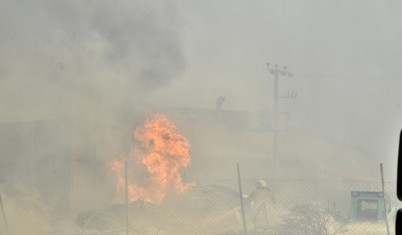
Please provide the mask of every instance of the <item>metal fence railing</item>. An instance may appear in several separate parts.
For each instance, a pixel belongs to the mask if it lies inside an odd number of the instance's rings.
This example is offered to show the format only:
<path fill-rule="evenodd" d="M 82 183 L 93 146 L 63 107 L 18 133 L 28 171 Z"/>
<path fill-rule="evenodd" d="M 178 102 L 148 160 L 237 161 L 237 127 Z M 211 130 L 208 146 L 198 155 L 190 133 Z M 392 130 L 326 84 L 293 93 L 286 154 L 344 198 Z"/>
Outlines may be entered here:
<path fill-rule="evenodd" d="M 327 180 L 296 180 L 242 179 L 245 218 L 248 234 L 357 234 L 387 234 L 386 224 L 384 220 L 368 222 L 350 222 L 349 217 L 351 202 L 351 191 L 382 191 L 380 182 L 346 181 L 342 182 Z M 129 212 L 130 234 L 244 234 L 237 180 L 217 180 L 196 185 L 179 195 L 170 195 L 159 205 L 138 201 L 129 204 Z M 116 205 L 107 210 L 91 216 L 82 216 L 83 223 L 80 227 L 85 227 L 84 234 L 124 234 L 124 205 Z M 385 188 L 389 211 L 395 204 L 395 182 L 386 182 Z M 394 223 L 392 215 L 389 215 L 390 233 L 394 233 Z"/>
<path fill-rule="evenodd" d="M 244 214 L 248 234 L 272 235 L 279 234 L 300 234 L 304 235 L 327 234 L 355 234 L 376 235 L 387 234 L 385 219 L 357 222 L 350 219 L 352 191 L 381 191 L 381 183 L 369 181 L 346 181 L 301 179 L 297 180 L 242 179 Z M 186 234 L 215 235 L 244 234 L 244 227 L 238 190 L 238 183 L 236 179 L 227 179 L 200 182 L 178 195 L 169 193 L 159 205 L 138 200 L 128 204 L 129 235 L 141 234 L 154 235 Z M 34 228 L 39 228 L 39 222 L 44 229 L 40 234 L 89 235 L 105 234 L 126 234 L 125 205 L 117 203 L 111 206 L 104 206 L 108 209 L 93 211 L 81 211 L 73 222 L 61 224 L 56 220 L 39 220 L 39 214 L 31 215 L 42 208 L 52 209 L 49 202 L 43 202 L 31 192 L 29 197 L 25 197 L 28 193 L 4 184 L 0 189 L 11 231 L 17 231 L 23 217 L 25 223 L 31 218 Z M 387 207 L 389 212 L 395 207 L 402 207 L 398 203 L 395 194 L 395 182 L 386 182 L 385 187 Z M 388 213 L 390 234 L 394 234 L 394 219 L 392 213 Z M 6 229 L 0 220 L 0 234 L 4 233 Z M 380 208 L 366 207 L 373 213 Z M 42 215 L 49 214 L 44 210 Z M 51 223 L 47 227 L 45 223 Z M 28 209 L 31 204 L 32 210 Z"/>

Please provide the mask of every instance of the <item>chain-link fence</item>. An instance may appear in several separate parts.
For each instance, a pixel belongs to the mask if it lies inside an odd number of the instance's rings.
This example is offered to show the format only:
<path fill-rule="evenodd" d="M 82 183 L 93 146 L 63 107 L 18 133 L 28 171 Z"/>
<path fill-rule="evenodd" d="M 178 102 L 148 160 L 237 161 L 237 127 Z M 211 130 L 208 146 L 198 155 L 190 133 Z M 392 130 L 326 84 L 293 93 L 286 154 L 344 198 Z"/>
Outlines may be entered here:
<path fill-rule="evenodd" d="M 244 234 L 246 229 L 248 234 L 387 234 L 386 220 L 385 213 L 389 223 L 390 234 L 394 234 L 394 219 L 393 208 L 396 207 L 395 182 L 389 182 L 385 184 L 385 198 L 386 210 L 383 210 L 382 190 L 380 182 L 326 180 L 283 180 L 261 179 L 242 179 L 244 217 L 246 224 L 243 223 L 239 190 L 237 180 L 231 179 L 198 183 L 181 194 L 168 196 L 160 205 L 139 201 L 129 204 L 128 210 L 130 234 Z M 126 229 L 125 216 L 125 205 L 120 204 L 112 207 L 108 211 L 80 213 L 77 223 L 81 223 L 82 234 L 124 234 Z M 364 197 L 363 192 L 372 192 L 370 198 Z M 352 200 L 352 191 L 357 200 Z"/>

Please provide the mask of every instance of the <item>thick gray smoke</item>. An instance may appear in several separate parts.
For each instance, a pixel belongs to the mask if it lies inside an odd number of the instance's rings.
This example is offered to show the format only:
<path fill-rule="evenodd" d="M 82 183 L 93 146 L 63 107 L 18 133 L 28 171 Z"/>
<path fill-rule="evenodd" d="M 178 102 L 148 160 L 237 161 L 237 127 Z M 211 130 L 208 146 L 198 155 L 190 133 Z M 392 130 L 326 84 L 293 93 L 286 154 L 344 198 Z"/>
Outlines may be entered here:
<path fill-rule="evenodd" d="M 106 138 L 114 133 L 127 132 L 127 141 L 130 141 L 130 125 L 143 109 L 143 97 L 168 84 L 180 75 L 185 65 L 182 52 L 175 7 L 170 0 L 162 2 L 137 0 L 98 1 L 86 0 L 61 1 L 45 0 L 34 1 L 18 0 L 6 0 L 0 2 L 0 106 L 1 113 L 0 125 L 0 191 L 3 196 L 12 234 L 30 234 L 43 233 L 47 224 L 46 220 L 57 215 L 64 216 L 67 208 L 72 209 L 74 197 L 69 197 L 70 193 L 80 188 L 80 181 L 93 179 L 91 183 L 104 182 L 107 175 L 106 161 L 99 156 L 107 158 L 117 157 L 126 148 L 120 147 L 121 141 L 114 137 L 109 140 L 102 140 L 104 148 L 95 150 L 100 138 Z M 24 222 L 24 226 L 20 225 L 21 216 L 33 207 L 45 209 L 35 210 L 37 220 Z M 103 132 L 93 124 L 100 122 L 107 126 L 128 126 L 126 131 L 110 128 Z M 86 168 L 88 162 L 99 167 L 101 174 L 96 174 Z M 81 169 L 80 179 L 73 178 L 70 173 Z M 0 234 L 5 231 L 4 222 L 0 223 Z M 105 191 L 98 194 L 109 197 Z M 76 120 L 88 120 L 82 122 Z"/>
<path fill-rule="evenodd" d="M 351 191 L 379 190 L 379 163 L 383 163 L 387 194 L 393 195 L 399 130 L 402 125 L 401 90 L 402 32 L 400 28 L 402 4 L 397 1 L 293 0 L 252 1 L 236 0 L 0 0 L 0 188 L 11 234 L 84 234 L 85 222 L 94 210 L 107 210 L 90 225 L 98 231 L 104 226 L 113 231 L 125 227 L 122 207 L 112 205 L 123 200 L 125 194 L 117 190 L 117 176 L 112 174 L 110 163 L 129 155 L 137 143 L 132 133 L 150 111 L 165 114 L 190 142 L 191 165 L 183 171 L 183 183 L 196 183 L 193 189 L 179 197 L 166 198 L 165 205 L 149 205 L 140 201 L 130 205 L 133 227 L 144 234 L 214 234 L 233 234 L 242 231 L 239 207 L 239 194 L 244 196 L 249 227 L 257 230 L 257 213 L 264 214 L 253 198 L 253 190 L 270 189 L 271 199 L 263 202 L 269 218 L 270 229 L 279 228 L 284 213 L 290 212 L 295 204 L 306 203 L 333 202 L 345 218 L 351 210 Z M 269 69 L 286 67 L 293 77 L 280 75 L 276 78 L 265 66 L 270 63 Z M 236 162 L 239 162 L 244 190 L 238 194 Z M 143 177 L 142 171 L 129 164 L 128 175 Z M 119 217 L 110 223 L 97 223 L 110 215 Z M 7 230 L 0 213 L 0 235 Z M 76 232 L 70 232 L 57 223 L 62 223 Z M 360 234 L 380 234 L 366 230 Z M 181 233 L 170 228 L 187 230 Z"/>
<path fill-rule="evenodd" d="M 8 110 L 8 115 L 2 116 L 3 121 L 68 115 L 77 116 L 100 116 L 108 112 L 119 112 L 123 109 L 132 109 L 145 93 L 166 85 L 184 69 L 184 60 L 181 51 L 175 10 L 170 1 L 166 1 L 162 4 L 149 1 L 128 1 L 124 0 L 112 1 L 51 1 L 47 0 L 33 1 L 5 1 L 0 2 L 0 48 L 1 110 Z"/>

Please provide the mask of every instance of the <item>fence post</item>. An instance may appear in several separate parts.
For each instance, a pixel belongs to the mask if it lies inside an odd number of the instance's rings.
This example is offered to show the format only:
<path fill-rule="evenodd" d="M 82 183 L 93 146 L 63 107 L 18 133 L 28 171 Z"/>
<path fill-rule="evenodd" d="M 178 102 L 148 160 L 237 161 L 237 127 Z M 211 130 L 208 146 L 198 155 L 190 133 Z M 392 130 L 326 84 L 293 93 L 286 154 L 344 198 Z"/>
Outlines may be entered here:
<path fill-rule="evenodd" d="M 388 219 L 387 215 L 387 211 L 385 199 L 384 185 L 383 170 L 383 166 L 381 162 L 380 164 L 381 180 L 382 186 L 382 190 L 384 206 L 384 210 L 385 210 L 384 212 L 386 225 L 387 231 L 387 235 L 390 235 Z"/>
<path fill-rule="evenodd" d="M 0 203 L 2 214 L 2 215 L 6 229 L 7 233 L 9 232 L 8 229 L 8 225 L 5 214 L 2 200 L 1 195 L 0 193 Z"/>
<path fill-rule="evenodd" d="M 129 230 L 128 213 L 128 185 L 127 168 L 127 161 L 125 161 L 125 210 L 126 226 L 126 235 L 129 235 Z"/>
<path fill-rule="evenodd" d="M 242 218 L 244 230 L 244 234 L 247 235 L 247 230 L 246 226 L 245 215 L 243 201 L 243 197 L 241 184 L 241 180 L 239 164 L 237 161 L 237 165 L 238 181 L 239 188 L 240 200 L 241 208 Z"/>

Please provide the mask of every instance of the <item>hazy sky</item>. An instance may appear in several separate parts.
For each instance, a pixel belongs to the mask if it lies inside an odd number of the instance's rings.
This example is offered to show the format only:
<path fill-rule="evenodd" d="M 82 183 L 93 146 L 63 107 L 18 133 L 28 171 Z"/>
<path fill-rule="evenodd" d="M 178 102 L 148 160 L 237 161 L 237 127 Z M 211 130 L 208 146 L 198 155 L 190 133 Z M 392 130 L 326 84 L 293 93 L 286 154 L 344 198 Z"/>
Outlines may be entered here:
<path fill-rule="evenodd" d="M 165 97 L 175 105 L 213 108 L 215 100 L 220 95 L 227 97 L 223 107 L 231 109 L 257 111 L 267 107 L 272 108 L 273 86 L 273 77 L 265 68 L 265 63 L 286 65 L 295 77 L 281 79 L 280 91 L 285 95 L 289 89 L 299 92 L 296 100 L 281 102 L 281 110 L 291 112 L 291 123 L 302 129 L 312 130 L 325 138 L 332 139 L 359 151 L 365 152 L 370 159 L 374 158 L 394 167 L 396 159 L 399 130 L 402 125 L 401 117 L 402 85 L 402 69 L 399 65 L 402 60 L 400 43 L 402 39 L 402 16 L 401 12 L 402 4 L 398 1 L 284 1 L 240 0 L 200 1 L 177 1 L 177 8 L 180 18 L 180 30 L 186 61 L 186 69 L 182 79 L 178 80 L 169 88 L 158 91 L 159 97 Z"/>
<path fill-rule="evenodd" d="M 299 1 L 277 0 L 175 0 L 159 2 L 141 0 L 96 1 L 6 0 L 0 2 L 0 108 L 2 121 L 9 121 L 89 113 L 96 117 L 123 110 L 138 102 L 171 107 L 215 108 L 216 97 L 225 96 L 224 109 L 259 111 L 273 106 L 273 76 L 266 71 L 265 63 L 286 65 L 295 77 L 281 79 L 280 92 L 298 91 L 298 99 L 280 103 L 280 110 L 291 112 L 291 125 L 297 128 L 315 132 L 325 138 L 332 139 L 360 151 L 366 151 L 370 157 L 391 165 L 396 163 L 396 151 L 398 133 L 401 126 L 402 69 L 399 65 L 402 60 L 400 43 L 402 39 L 402 3 L 398 1 L 309 0 Z"/>

